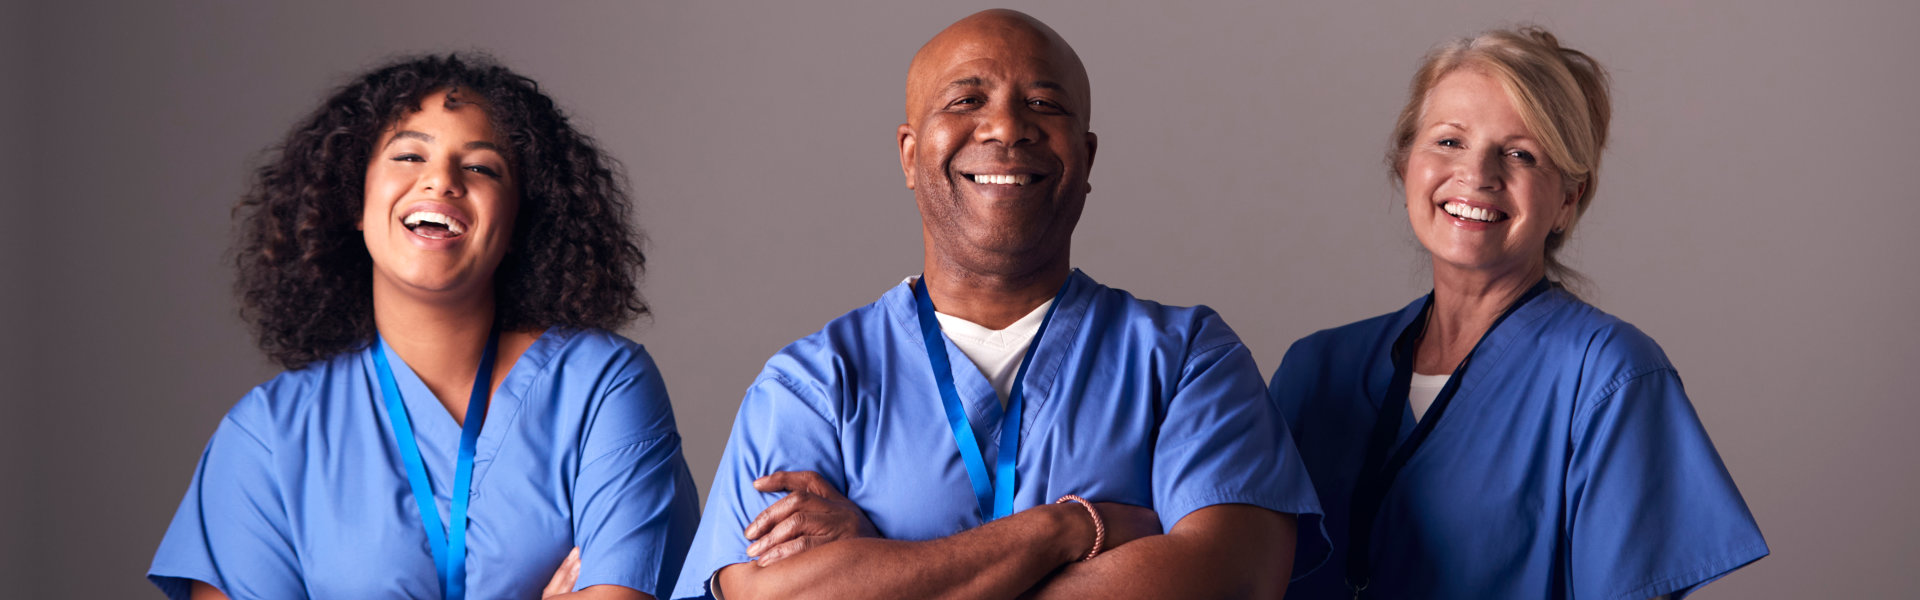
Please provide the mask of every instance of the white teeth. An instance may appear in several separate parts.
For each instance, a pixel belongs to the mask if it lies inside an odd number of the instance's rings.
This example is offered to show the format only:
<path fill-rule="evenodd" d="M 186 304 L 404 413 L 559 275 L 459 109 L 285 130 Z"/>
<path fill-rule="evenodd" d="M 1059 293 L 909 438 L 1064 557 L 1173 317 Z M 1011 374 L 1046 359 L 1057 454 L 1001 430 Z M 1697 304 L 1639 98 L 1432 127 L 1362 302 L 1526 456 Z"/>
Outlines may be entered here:
<path fill-rule="evenodd" d="M 1031 181 L 1032 175 L 1014 174 L 978 174 L 973 177 L 977 183 L 992 184 L 1015 185 L 1025 185 Z"/>
<path fill-rule="evenodd" d="M 1469 206 L 1454 202 L 1448 202 L 1441 207 L 1449 214 L 1460 218 L 1484 222 L 1492 222 L 1499 216 L 1496 211 Z"/>
<path fill-rule="evenodd" d="M 454 235 L 461 235 L 464 231 L 460 224 L 452 218 L 444 214 L 430 211 L 422 211 L 408 215 L 403 221 L 404 225 L 410 228 L 429 222 L 445 227 Z"/>

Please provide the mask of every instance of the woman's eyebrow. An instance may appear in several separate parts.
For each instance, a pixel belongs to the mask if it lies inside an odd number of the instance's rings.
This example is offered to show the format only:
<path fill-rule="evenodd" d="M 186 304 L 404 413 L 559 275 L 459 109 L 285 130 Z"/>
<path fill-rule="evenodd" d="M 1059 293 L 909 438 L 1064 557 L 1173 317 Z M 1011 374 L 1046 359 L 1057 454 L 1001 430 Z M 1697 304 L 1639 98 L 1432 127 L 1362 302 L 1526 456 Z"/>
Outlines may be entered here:
<path fill-rule="evenodd" d="M 423 142 L 431 143 L 436 139 L 435 137 L 421 132 L 410 130 L 402 130 L 395 133 L 389 140 L 387 144 L 389 146 L 402 139 L 414 139 Z"/>

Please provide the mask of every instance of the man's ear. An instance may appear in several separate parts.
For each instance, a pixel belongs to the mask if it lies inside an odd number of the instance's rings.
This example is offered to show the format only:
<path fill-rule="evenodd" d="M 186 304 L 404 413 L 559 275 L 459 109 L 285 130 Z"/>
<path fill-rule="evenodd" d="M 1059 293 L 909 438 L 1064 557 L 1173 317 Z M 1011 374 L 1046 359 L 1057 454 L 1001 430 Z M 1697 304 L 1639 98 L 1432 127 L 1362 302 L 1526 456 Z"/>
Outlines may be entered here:
<path fill-rule="evenodd" d="M 1097 153 L 1098 139 L 1097 134 L 1090 131 L 1085 133 L 1087 154 L 1088 183 L 1086 184 L 1084 193 L 1091 193 L 1090 174 Z"/>
<path fill-rule="evenodd" d="M 899 146 L 900 160 L 906 187 L 911 190 L 916 188 L 914 168 L 917 148 L 916 144 L 917 140 L 916 135 L 910 125 L 902 123 L 897 129 L 897 142 Z"/>

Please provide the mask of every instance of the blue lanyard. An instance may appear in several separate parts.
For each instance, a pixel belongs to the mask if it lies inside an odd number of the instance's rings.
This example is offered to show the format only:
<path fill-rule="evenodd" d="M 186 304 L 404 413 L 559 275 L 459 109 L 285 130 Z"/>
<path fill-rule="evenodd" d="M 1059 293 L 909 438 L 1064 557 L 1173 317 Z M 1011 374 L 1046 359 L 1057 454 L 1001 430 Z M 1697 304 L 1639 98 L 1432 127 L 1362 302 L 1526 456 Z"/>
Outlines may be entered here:
<path fill-rule="evenodd" d="M 498 342 L 498 330 L 490 333 L 479 365 L 463 424 L 451 501 L 451 517 L 443 528 L 438 521 L 439 513 L 419 450 L 417 441 L 391 368 L 385 356 L 386 346 L 381 338 L 373 354 L 387 410 L 395 431 L 397 444 L 406 464 L 409 483 L 427 533 L 444 599 L 462 600 L 465 594 L 467 517 L 476 442 L 487 411 L 492 371 Z"/>
<path fill-rule="evenodd" d="M 1022 413 L 1023 382 L 1040 342 L 1066 288 L 1065 283 L 1056 295 L 1027 349 L 1014 380 L 1002 424 L 995 478 L 989 480 L 979 443 L 956 389 L 942 333 L 922 274 L 913 287 L 917 304 L 919 321 L 929 358 L 953 435 L 966 468 L 982 515 L 994 520 L 1011 515 L 1015 482 L 1015 464 Z"/>

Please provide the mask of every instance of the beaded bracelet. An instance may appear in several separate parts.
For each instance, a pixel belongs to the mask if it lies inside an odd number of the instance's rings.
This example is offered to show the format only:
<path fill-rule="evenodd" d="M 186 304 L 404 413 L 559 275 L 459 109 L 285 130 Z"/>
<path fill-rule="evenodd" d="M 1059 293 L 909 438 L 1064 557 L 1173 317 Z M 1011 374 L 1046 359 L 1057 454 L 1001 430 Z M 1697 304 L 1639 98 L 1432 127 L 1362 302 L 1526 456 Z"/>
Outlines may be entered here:
<path fill-rule="evenodd" d="M 1070 502 L 1076 502 L 1082 504 L 1088 511 L 1092 519 L 1095 530 L 1093 544 L 1089 551 L 1078 560 L 1083 562 L 1097 556 L 1103 547 L 1105 530 L 1104 523 L 1100 515 L 1090 502 L 1078 495 L 1068 494 L 1056 500 L 1055 504 Z"/>

